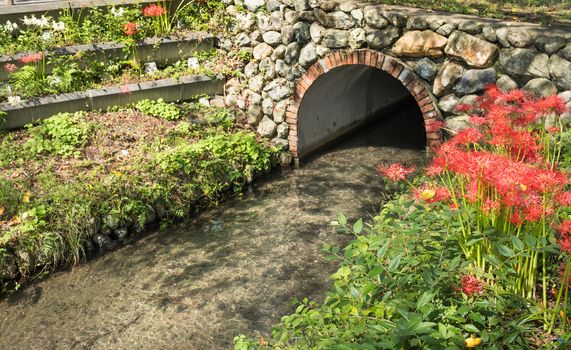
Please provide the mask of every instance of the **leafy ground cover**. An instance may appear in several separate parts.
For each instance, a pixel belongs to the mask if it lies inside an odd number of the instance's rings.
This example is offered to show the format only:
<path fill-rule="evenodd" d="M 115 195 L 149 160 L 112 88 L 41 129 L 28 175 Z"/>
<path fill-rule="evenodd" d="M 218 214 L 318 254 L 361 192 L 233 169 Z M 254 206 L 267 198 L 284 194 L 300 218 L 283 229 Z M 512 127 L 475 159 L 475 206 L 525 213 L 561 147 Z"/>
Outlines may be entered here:
<path fill-rule="evenodd" d="M 370 0 L 374 2 L 395 5 L 419 7 L 432 10 L 436 10 L 498 18 L 514 21 L 521 21 L 551 25 L 571 25 L 571 3 L 567 0 L 457 0 Z"/>
<path fill-rule="evenodd" d="M 192 65 L 189 65 L 187 60 L 183 60 L 151 70 L 146 69 L 135 59 L 101 62 L 88 59 L 85 55 L 65 56 L 53 56 L 45 57 L 40 54 L 35 54 L 21 58 L 24 65 L 20 68 L 11 67 L 10 82 L 0 87 L 0 102 L 18 103 L 23 99 L 48 95 L 87 90 L 111 86 L 124 85 L 139 82 L 157 80 L 167 78 L 176 78 L 198 74 L 205 74 L 214 78 L 219 75 L 226 76 L 233 76 L 245 62 L 238 52 L 232 52 L 228 54 L 221 54 L 215 50 L 196 54 Z M 46 73 L 46 64 L 54 65 L 51 74 Z"/>
<path fill-rule="evenodd" d="M 326 246 L 324 250 L 340 262 L 340 268 L 332 277 L 334 285 L 322 303 L 303 300 L 292 315 L 285 316 L 274 330 L 272 340 L 235 337 L 236 349 L 459 349 L 464 348 L 509 349 L 545 349 L 568 348 L 571 338 L 568 310 L 570 306 L 571 198 L 569 171 L 570 127 L 556 117 L 564 112 L 565 106 L 557 96 L 535 101 L 517 90 L 505 93 L 491 86 L 476 106 L 459 106 L 471 116 L 472 127 L 462 130 L 436 150 L 431 164 L 419 173 L 415 167 L 399 164 L 379 165 L 378 172 L 398 188 L 409 187 L 411 192 L 405 192 L 386 204 L 372 225 L 365 227 L 361 219 L 349 228 L 343 214 L 337 219 L 340 228 L 355 235 L 355 239 L 343 250 Z M 442 127 L 438 122 L 428 127 Z"/>
<path fill-rule="evenodd" d="M 112 239 L 122 241 L 126 236 L 141 232 L 145 226 L 160 219 L 164 223 L 187 216 L 199 209 L 217 202 L 221 197 L 239 192 L 244 184 L 256 175 L 269 170 L 275 159 L 276 149 L 256 139 L 255 135 L 242 128 L 241 117 L 230 110 L 189 103 L 178 105 L 146 100 L 138 103 L 135 107 L 111 112 L 58 114 L 24 130 L 2 134 L 0 138 L 0 274 L 3 290 L 7 291 L 30 279 L 48 272 L 59 266 L 78 262 L 92 249 L 109 247 Z"/>
<path fill-rule="evenodd" d="M 129 44 L 142 38 L 184 34 L 191 31 L 216 30 L 224 31 L 229 22 L 229 18 L 224 15 L 224 5 L 221 1 L 184 1 L 176 8 L 171 8 L 171 2 L 167 1 L 149 5 L 138 4 L 127 7 L 117 6 L 72 9 L 67 9 L 60 12 L 57 18 L 46 16 L 25 16 L 15 23 L 11 22 L 0 24 L 0 55 L 49 50 L 64 46 L 108 42 L 121 42 Z"/>

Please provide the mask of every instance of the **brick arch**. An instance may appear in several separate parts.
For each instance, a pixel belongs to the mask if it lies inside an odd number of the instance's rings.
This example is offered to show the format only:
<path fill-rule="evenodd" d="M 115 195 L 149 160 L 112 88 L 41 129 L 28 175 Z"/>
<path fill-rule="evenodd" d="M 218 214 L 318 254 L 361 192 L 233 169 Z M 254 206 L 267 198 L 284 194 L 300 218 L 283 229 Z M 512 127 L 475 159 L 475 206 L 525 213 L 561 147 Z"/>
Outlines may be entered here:
<path fill-rule="evenodd" d="M 400 81 L 415 99 L 423 115 L 424 123 L 426 131 L 427 149 L 431 149 L 441 143 L 442 136 L 439 128 L 434 126 L 434 122 L 442 120 L 441 114 L 437 106 L 437 100 L 431 93 L 428 84 L 419 77 L 403 62 L 395 58 L 370 49 L 362 49 L 358 50 L 337 51 L 316 62 L 301 76 L 297 82 L 286 113 L 286 121 L 289 127 L 288 141 L 290 150 L 294 157 L 298 159 L 298 111 L 305 93 L 319 76 L 325 74 L 334 68 L 346 65 L 365 65 L 381 69 Z"/>

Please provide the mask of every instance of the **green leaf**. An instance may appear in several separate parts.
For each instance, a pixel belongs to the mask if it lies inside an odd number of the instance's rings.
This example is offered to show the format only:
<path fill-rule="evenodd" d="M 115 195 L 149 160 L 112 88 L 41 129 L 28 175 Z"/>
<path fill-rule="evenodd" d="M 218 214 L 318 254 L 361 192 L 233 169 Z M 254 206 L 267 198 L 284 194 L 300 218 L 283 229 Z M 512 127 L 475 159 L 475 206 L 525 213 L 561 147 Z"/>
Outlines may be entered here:
<path fill-rule="evenodd" d="M 419 309 L 431 301 L 435 294 L 428 291 L 425 291 L 419 298 L 417 301 L 416 308 Z"/>
<path fill-rule="evenodd" d="M 512 235 L 511 240 L 513 245 L 515 249 L 519 251 L 523 251 L 525 247 L 523 241 L 518 238 L 519 237 L 513 236 Z"/>
<path fill-rule="evenodd" d="M 500 244 L 499 243 L 496 247 L 499 253 L 503 256 L 507 257 L 511 257 L 515 255 L 514 251 L 510 248 L 504 245 Z"/>
<path fill-rule="evenodd" d="M 347 224 L 347 220 L 346 216 L 342 213 L 339 213 L 338 216 L 338 221 L 340 225 L 345 225 Z"/>
<path fill-rule="evenodd" d="M 471 324 L 467 324 L 462 327 L 467 331 L 473 333 L 478 333 L 481 331 L 478 328 Z"/>
<path fill-rule="evenodd" d="M 387 267 L 389 271 L 393 272 L 397 269 L 400 264 L 403 255 L 402 253 L 398 255 L 389 262 L 388 267 Z"/>
<path fill-rule="evenodd" d="M 356 234 L 360 234 L 362 232 L 363 226 L 363 221 L 364 220 L 360 219 L 354 224 L 353 228 L 353 232 Z"/>
<path fill-rule="evenodd" d="M 390 242 L 388 242 L 385 244 L 380 248 L 379 249 L 376 254 L 378 258 L 383 258 L 386 254 L 388 250 Z"/>

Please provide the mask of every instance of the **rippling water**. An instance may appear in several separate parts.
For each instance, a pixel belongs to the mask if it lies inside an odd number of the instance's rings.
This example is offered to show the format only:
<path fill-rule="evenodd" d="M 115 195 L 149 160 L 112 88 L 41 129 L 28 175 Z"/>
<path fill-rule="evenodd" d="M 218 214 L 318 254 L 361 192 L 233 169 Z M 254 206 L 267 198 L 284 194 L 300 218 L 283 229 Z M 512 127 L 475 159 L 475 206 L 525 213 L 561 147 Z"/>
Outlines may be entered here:
<path fill-rule="evenodd" d="M 240 333 L 266 336 L 280 317 L 293 311 L 291 299 L 307 297 L 320 299 L 329 286 L 328 276 L 336 269 L 336 263 L 324 261 L 321 249 L 323 242 L 341 245 L 351 238 L 335 233 L 329 222 L 342 211 L 352 220 L 362 217 L 369 218 L 375 214 L 382 198 L 383 186 L 375 171 L 375 165 L 382 161 L 418 161 L 423 159 L 423 152 L 409 148 L 415 141 L 402 135 L 412 122 L 406 117 L 414 108 L 405 107 L 386 122 L 372 125 L 325 152 L 311 159 L 298 170 L 279 170 L 258 183 L 244 196 L 231 200 L 188 221 L 171 227 L 168 231 L 153 233 L 136 242 L 68 271 L 56 273 L 45 280 L 31 285 L 0 303 L 0 349 L 232 349 L 232 338 Z"/>

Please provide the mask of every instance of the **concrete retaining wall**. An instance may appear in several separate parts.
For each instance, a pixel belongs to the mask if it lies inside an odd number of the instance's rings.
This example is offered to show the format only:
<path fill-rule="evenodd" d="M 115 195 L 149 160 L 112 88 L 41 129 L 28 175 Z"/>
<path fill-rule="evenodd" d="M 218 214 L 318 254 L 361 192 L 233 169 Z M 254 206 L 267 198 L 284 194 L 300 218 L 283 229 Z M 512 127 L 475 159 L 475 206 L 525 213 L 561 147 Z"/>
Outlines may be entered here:
<path fill-rule="evenodd" d="M 189 100 L 198 95 L 213 95 L 222 93 L 224 84 L 223 80 L 214 80 L 204 75 L 199 75 L 173 79 L 165 79 L 113 87 L 32 99 L 15 105 L 4 103 L 0 104 L 0 110 L 8 113 L 2 128 L 7 129 L 18 128 L 35 121 L 47 118 L 58 113 L 86 110 L 103 110 L 113 106 L 125 106 L 143 99 L 156 99 L 161 98 L 168 102 Z"/>

